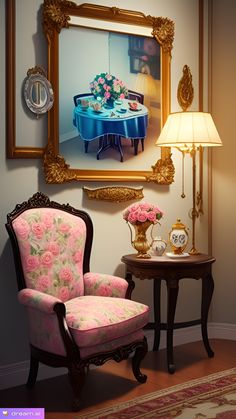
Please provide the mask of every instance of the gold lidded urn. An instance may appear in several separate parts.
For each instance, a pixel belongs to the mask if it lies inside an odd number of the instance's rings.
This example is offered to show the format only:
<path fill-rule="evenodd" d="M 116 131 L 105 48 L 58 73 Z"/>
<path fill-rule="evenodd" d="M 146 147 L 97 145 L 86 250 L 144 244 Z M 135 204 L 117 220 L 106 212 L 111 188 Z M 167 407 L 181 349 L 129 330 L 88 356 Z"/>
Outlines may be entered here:
<path fill-rule="evenodd" d="M 188 234 L 186 226 L 182 223 L 180 219 L 178 218 L 176 222 L 172 225 L 172 229 L 169 234 L 169 241 L 172 252 L 176 255 L 181 255 L 185 249 L 187 245 L 188 241 Z"/>

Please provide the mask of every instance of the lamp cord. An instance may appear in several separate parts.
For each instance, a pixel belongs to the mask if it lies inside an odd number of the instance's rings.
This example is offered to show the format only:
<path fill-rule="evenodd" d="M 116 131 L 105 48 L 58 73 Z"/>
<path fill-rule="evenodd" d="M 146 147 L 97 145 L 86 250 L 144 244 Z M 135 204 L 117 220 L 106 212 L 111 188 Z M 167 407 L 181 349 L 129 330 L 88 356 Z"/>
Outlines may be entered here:
<path fill-rule="evenodd" d="M 185 192 L 185 178 L 184 180 L 185 176 L 185 153 L 186 152 L 182 151 L 182 189 L 181 198 L 185 198 L 186 197 Z"/>

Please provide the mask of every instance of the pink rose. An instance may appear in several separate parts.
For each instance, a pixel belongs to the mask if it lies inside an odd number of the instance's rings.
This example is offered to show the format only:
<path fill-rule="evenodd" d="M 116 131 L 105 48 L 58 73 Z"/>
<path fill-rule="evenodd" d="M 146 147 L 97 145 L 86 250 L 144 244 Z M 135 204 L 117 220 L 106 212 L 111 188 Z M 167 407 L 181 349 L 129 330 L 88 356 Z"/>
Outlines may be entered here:
<path fill-rule="evenodd" d="M 109 285 L 103 284 L 99 287 L 98 292 L 100 296 L 111 296 L 112 294 L 112 289 Z"/>
<path fill-rule="evenodd" d="M 73 261 L 76 263 L 80 263 L 82 261 L 83 257 L 83 252 L 81 251 L 77 251 L 73 256 Z"/>
<path fill-rule="evenodd" d="M 104 84 L 105 80 L 104 78 L 100 77 L 98 79 L 98 83 L 103 84 Z"/>
<path fill-rule="evenodd" d="M 148 213 L 146 211 L 144 212 L 139 212 L 137 216 L 137 220 L 140 222 L 144 222 L 147 221 L 148 217 Z"/>
<path fill-rule="evenodd" d="M 106 74 L 105 78 L 108 80 L 112 80 L 112 76 L 110 74 Z"/>
<path fill-rule="evenodd" d="M 65 223 L 61 223 L 59 226 L 58 230 L 63 233 L 67 233 L 70 229 L 70 226 L 69 225 Z"/>
<path fill-rule="evenodd" d="M 128 215 L 128 220 L 130 223 L 134 223 L 137 222 L 138 218 L 138 216 L 137 212 L 133 212 Z"/>
<path fill-rule="evenodd" d="M 53 242 L 50 242 L 47 246 L 47 250 L 53 254 L 55 256 L 57 256 L 60 252 L 60 248 L 58 244 Z"/>
<path fill-rule="evenodd" d="M 149 221 L 154 222 L 156 221 L 156 213 L 153 211 L 151 211 L 147 213 L 147 217 Z"/>
<path fill-rule="evenodd" d="M 68 267 L 64 267 L 60 269 L 59 273 L 59 277 L 61 281 L 70 282 L 73 280 L 73 274 L 70 268 Z"/>
<path fill-rule="evenodd" d="M 58 294 L 58 298 L 59 298 L 64 302 L 68 300 L 69 298 L 69 291 L 67 287 L 61 287 L 59 290 Z"/>
<path fill-rule="evenodd" d="M 27 221 L 22 218 L 18 218 L 17 220 L 13 222 L 13 225 L 16 232 L 18 234 L 20 238 L 24 240 L 28 238 L 29 230 L 30 232 L 30 227 Z"/>
<path fill-rule="evenodd" d="M 54 260 L 53 254 L 49 251 L 44 252 L 41 256 L 41 263 L 44 267 L 48 267 L 48 268 L 52 266 L 53 258 Z"/>
<path fill-rule="evenodd" d="M 25 258 L 25 265 L 26 271 L 31 272 L 38 268 L 39 266 L 39 257 L 35 255 L 29 255 L 29 256 Z"/>
<path fill-rule="evenodd" d="M 31 225 L 31 229 L 33 233 L 37 238 L 37 239 L 41 239 L 43 236 L 45 229 L 45 227 L 43 223 L 39 222 L 36 222 Z"/>
<path fill-rule="evenodd" d="M 45 291 L 49 288 L 52 284 L 50 277 L 47 275 L 41 275 L 38 279 L 36 286 L 37 290 L 40 291 L 44 292 Z"/>
<path fill-rule="evenodd" d="M 42 216 L 42 220 L 45 225 L 48 229 L 52 227 L 53 223 L 53 221 L 54 217 L 52 213 L 50 212 L 51 213 L 46 213 Z"/>

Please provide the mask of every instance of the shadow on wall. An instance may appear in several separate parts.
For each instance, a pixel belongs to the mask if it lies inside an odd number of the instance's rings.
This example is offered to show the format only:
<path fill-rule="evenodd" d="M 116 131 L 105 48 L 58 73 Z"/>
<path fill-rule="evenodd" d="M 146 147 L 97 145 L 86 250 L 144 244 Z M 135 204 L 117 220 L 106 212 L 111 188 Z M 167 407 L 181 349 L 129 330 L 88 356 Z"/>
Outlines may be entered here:
<path fill-rule="evenodd" d="M 14 363 L 16 360 L 16 345 L 17 347 L 17 362 L 27 359 L 29 358 L 28 336 L 26 316 L 23 309 L 18 302 L 17 297 L 18 290 L 13 258 L 9 240 L 8 239 L 0 257 L 0 269 L 1 273 L 0 288 L 1 301 L 0 308 L 0 326 L 1 334 L 0 357 L 1 363 L 6 364 Z"/>

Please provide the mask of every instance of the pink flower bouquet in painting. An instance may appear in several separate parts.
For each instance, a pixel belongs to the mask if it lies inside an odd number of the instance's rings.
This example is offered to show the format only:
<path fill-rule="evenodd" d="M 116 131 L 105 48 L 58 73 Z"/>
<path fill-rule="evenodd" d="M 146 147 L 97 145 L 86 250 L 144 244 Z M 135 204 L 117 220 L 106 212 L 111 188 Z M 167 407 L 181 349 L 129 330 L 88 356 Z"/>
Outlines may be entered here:
<path fill-rule="evenodd" d="M 119 99 L 123 99 L 128 96 L 128 90 L 124 83 L 124 82 L 112 75 L 106 72 L 100 74 L 95 76 L 94 80 L 90 83 L 90 89 L 92 93 L 95 97 L 100 97 L 106 99 L 104 100 L 115 99 L 113 100 Z"/>
<path fill-rule="evenodd" d="M 138 223 L 143 223 L 147 221 L 151 222 L 151 223 L 155 224 L 161 219 L 163 215 L 163 211 L 156 205 L 144 202 L 140 202 L 140 203 L 133 204 L 126 209 L 123 214 L 123 218 L 128 222 L 129 222 L 134 225 Z"/>

